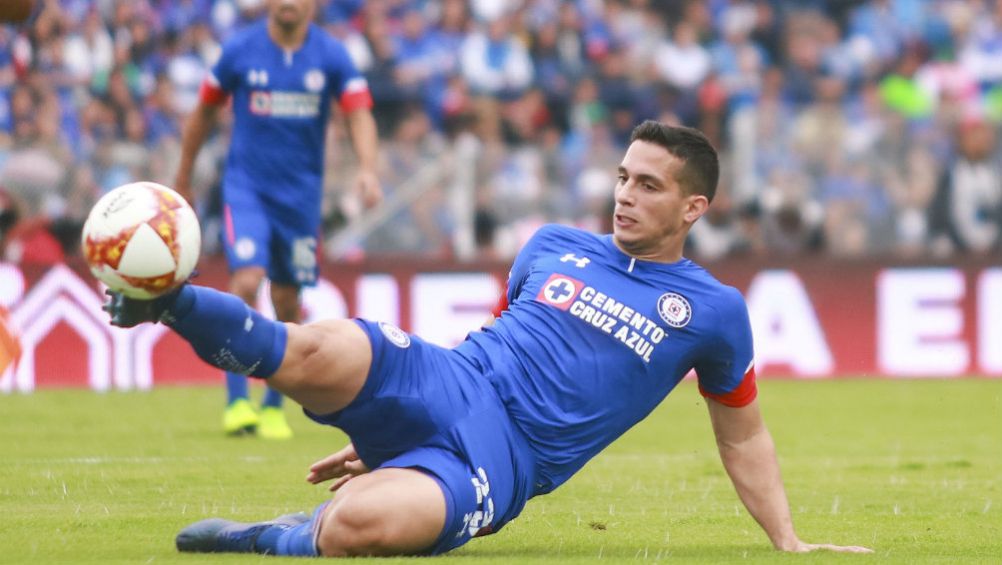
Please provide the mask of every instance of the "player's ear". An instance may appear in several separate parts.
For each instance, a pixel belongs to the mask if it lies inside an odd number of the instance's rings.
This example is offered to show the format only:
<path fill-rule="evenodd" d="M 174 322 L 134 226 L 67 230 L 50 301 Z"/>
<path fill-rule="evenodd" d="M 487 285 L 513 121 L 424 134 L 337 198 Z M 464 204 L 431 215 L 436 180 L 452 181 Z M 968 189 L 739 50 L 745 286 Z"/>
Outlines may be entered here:
<path fill-rule="evenodd" d="M 697 221 L 707 210 L 709 206 L 709 200 L 705 195 L 699 194 L 693 194 L 686 197 L 686 207 L 684 215 L 685 221 L 691 224 Z"/>

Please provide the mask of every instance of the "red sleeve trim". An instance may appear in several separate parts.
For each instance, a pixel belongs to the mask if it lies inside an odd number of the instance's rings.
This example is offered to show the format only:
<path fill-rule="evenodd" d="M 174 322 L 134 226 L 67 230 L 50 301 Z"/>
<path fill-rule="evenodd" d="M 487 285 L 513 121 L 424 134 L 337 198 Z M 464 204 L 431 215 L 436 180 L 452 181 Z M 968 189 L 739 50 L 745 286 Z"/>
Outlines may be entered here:
<path fill-rule="evenodd" d="M 745 374 L 741 383 L 730 392 L 719 394 L 706 391 L 700 383 L 699 388 L 700 393 L 706 398 L 710 398 L 727 406 L 734 407 L 742 407 L 747 405 L 754 401 L 757 396 L 756 376 L 753 364 Z"/>
<path fill-rule="evenodd" d="M 491 312 L 494 317 L 497 318 L 501 316 L 502 312 L 508 309 L 509 304 L 507 296 L 507 284 L 503 290 L 503 291 L 499 297 L 497 302 Z"/>
<path fill-rule="evenodd" d="M 343 112 L 347 113 L 361 109 L 371 109 L 373 106 L 373 101 L 370 92 L 367 90 L 348 92 L 343 93 L 340 100 L 340 105 Z"/>
<path fill-rule="evenodd" d="M 229 97 L 228 93 L 220 88 L 211 77 L 208 77 L 201 82 L 199 93 L 199 100 L 205 104 L 214 105 L 220 105 L 225 103 Z"/>
<path fill-rule="evenodd" d="M 367 81 L 364 77 L 358 76 L 346 81 L 340 97 L 340 105 L 343 112 L 348 113 L 360 109 L 371 109 L 373 106 L 373 101 L 369 90 Z"/>

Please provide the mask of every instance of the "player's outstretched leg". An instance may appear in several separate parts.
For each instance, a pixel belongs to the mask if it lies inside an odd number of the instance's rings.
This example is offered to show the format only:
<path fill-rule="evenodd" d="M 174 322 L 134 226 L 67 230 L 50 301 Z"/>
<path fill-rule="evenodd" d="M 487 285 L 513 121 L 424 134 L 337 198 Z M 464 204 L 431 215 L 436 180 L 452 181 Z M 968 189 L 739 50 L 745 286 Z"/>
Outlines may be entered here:
<path fill-rule="evenodd" d="M 365 382 L 371 365 L 371 348 L 368 335 L 356 322 L 349 320 L 330 320 L 302 326 L 269 320 L 235 296 L 209 288 L 186 284 L 176 291 L 153 300 L 135 300 L 110 291 L 111 300 L 103 306 L 109 312 L 113 326 L 131 327 L 144 322 L 162 322 L 190 343 L 197 355 L 209 364 L 227 371 L 267 379 L 268 384 L 313 413 L 327 414 L 343 409 L 355 398 Z"/>
<path fill-rule="evenodd" d="M 206 519 L 187 526 L 176 537 L 176 548 L 182 552 L 217 553 L 229 552 L 236 553 L 257 553 L 279 555 L 317 555 L 311 538 L 313 538 L 311 517 L 303 512 L 281 516 L 273 520 L 253 523 L 243 523 L 217 518 Z M 310 553 L 288 553 L 288 547 L 282 548 L 278 542 L 283 536 L 287 538 L 296 537 L 309 539 Z"/>
<path fill-rule="evenodd" d="M 328 508 L 323 513 L 317 534 L 316 543 L 319 554 L 328 557 L 411 555 L 425 554 L 432 550 L 444 527 L 447 513 L 445 495 L 436 481 L 424 472 L 408 468 L 384 468 L 354 477 L 342 486 Z"/>
<path fill-rule="evenodd" d="M 184 552 L 220 553 L 256 553 L 283 556 L 324 556 L 328 557 L 425 554 L 430 551 L 443 529 L 446 513 L 444 495 L 436 482 L 425 473 L 411 469 L 391 468 L 378 470 L 354 478 L 339 490 L 335 498 L 318 506 L 310 516 L 301 513 L 288 515 L 264 522 L 244 523 L 215 518 L 199 521 L 183 529 L 175 539 L 178 550 Z"/>
<path fill-rule="evenodd" d="M 110 301 L 103 308 L 111 314 L 111 324 L 123 327 L 131 327 L 144 322 L 161 322 L 169 326 L 189 342 L 201 359 L 224 370 L 245 375 L 264 377 L 271 376 L 278 368 L 284 356 L 287 336 L 285 325 L 267 319 L 234 296 L 208 288 L 185 284 L 177 290 L 152 300 L 135 300 L 109 290 Z"/>

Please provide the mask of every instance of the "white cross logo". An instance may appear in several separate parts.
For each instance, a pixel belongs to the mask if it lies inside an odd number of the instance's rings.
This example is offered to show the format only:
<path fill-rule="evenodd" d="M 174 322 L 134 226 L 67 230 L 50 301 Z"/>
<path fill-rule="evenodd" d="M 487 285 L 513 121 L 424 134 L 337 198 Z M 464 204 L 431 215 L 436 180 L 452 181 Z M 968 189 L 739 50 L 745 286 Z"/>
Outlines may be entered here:
<path fill-rule="evenodd" d="M 575 287 L 568 279 L 562 278 L 556 278 L 549 283 L 544 289 L 544 295 L 548 301 L 554 304 L 563 304 L 572 298 L 576 291 Z"/>

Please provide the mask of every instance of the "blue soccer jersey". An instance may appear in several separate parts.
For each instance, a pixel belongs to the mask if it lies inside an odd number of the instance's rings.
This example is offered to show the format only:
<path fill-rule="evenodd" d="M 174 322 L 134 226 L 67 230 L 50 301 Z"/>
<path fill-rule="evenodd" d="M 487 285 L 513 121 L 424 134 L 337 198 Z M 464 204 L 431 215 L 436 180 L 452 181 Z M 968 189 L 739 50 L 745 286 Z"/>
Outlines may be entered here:
<path fill-rule="evenodd" d="M 352 62 L 344 46 L 314 24 L 310 26 L 303 45 L 297 50 L 285 50 L 272 41 L 268 34 L 266 22 L 261 21 L 238 33 L 224 45 L 222 54 L 203 86 L 201 97 L 206 102 L 221 102 L 230 94 L 233 104 L 234 126 L 223 186 L 255 191 L 272 204 L 294 212 L 318 214 L 321 196 L 326 128 L 332 99 L 337 99 L 345 111 L 371 107 L 372 103 L 367 84 Z"/>
<path fill-rule="evenodd" d="M 476 364 L 494 385 L 514 422 L 525 434 L 538 462 L 536 494 L 546 493 L 563 483 L 592 457 L 651 412 L 690 371 L 695 369 L 702 394 L 732 406 L 743 406 L 755 399 L 752 336 L 745 301 L 736 289 L 723 285 L 697 264 L 685 259 L 669 264 L 635 260 L 617 248 L 610 235 L 600 236 L 564 226 L 547 226 L 538 231 L 517 256 L 509 276 L 506 309 L 491 327 L 473 334 L 456 350 Z"/>

